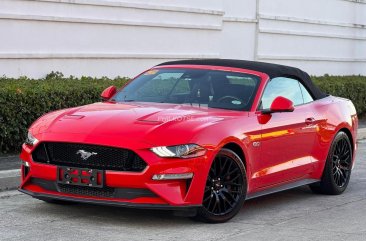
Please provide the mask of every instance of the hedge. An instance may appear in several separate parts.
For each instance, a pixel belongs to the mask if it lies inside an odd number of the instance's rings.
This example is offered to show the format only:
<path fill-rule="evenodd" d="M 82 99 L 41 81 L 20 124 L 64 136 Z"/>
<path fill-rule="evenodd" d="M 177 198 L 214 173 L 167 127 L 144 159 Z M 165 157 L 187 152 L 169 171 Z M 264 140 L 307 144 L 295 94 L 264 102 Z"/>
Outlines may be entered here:
<path fill-rule="evenodd" d="M 27 129 L 32 122 L 45 113 L 59 109 L 87 104 L 99 101 L 102 90 L 111 85 L 121 86 L 129 79 L 118 77 L 114 79 L 85 77 L 77 78 L 71 76 L 66 79 L 60 72 L 53 72 L 42 79 L 31 79 L 24 77 L 17 79 L 8 78 L 4 77 L 0 78 L 0 153 L 10 153 L 19 152 L 22 143 L 26 137 Z M 366 76 L 327 76 L 313 77 L 314 81 L 323 91 L 336 96 L 340 96 L 351 99 L 354 103 L 357 109 L 359 114 L 366 114 Z"/>
<path fill-rule="evenodd" d="M 27 130 L 31 123 L 43 114 L 54 110 L 88 104 L 99 101 L 101 92 L 107 87 L 112 85 L 121 86 L 129 79 L 118 77 L 114 79 L 85 77 L 77 78 L 71 76 L 66 79 L 60 72 L 52 72 L 43 79 L 31 79 L 24 77 L 18 79 L 6 78 L 4 77 L 0 78 L 0 153 L 19 152 L 22 144 L 26 136 Z"/>
<path fill-rule="evenodd" d="M 326 75 L 318 77 L 311 77 L 315 83 L 320 89 L 326 93 L 336 96 L 343 97 L 352 100 L 355 106 L 358 113 L 359 117 L 364 117 L 366 113 L 366 76 L 355 75 L 353 76 L 335 76 Z"/>

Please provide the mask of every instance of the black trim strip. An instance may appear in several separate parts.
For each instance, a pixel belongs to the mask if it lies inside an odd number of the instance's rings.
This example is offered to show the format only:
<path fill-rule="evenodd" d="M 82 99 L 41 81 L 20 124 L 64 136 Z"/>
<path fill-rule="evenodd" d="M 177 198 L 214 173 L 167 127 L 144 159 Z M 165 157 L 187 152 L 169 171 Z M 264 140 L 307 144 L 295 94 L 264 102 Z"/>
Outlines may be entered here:
<path fill-rule="evenodd" d="M 246 196 L 246 200 L 247 200 L 270 194 L 271 194 L 287 190 L 302 186 L 314 183 L 321 181 L 317 179 L 304 179 L 302 180 L 286 184 L 272 188 L 263 191 L 259 191 L 254 193 L 249 194 Z"/>

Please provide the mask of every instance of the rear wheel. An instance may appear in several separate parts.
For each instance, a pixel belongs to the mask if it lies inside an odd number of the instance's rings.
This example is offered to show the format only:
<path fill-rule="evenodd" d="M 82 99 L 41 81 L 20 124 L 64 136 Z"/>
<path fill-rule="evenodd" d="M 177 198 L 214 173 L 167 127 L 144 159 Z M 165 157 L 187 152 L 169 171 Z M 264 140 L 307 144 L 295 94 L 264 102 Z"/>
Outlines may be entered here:
<path fill-rule="evenodd" d="M 349 139 L 346 133 L 341 131 L 335 137 L 331 146 L 327 159 L 323 173 L 322 178 L 320 183 L 312 184 L 311 183 L 310 187 L 313 192 L 318 193 L 333 195 L 337 195 L 343 193 L 347 186 L 349 182 L 351 174 L 352 160 L 352 147 Z"/>
<path fill-rule="evenodd" d="M 196 219 L 203 222 L 216 223 L 225 222 L 229 220 L 239 212 L 243 205 L 245 200 L 247 188 L 246 171 L 243 162 L 237 154 L 228 149 L 222 149 L 215 158 L 210 169 L 206 183 L 203 200 L 202 207 L 198 209 Z"/>

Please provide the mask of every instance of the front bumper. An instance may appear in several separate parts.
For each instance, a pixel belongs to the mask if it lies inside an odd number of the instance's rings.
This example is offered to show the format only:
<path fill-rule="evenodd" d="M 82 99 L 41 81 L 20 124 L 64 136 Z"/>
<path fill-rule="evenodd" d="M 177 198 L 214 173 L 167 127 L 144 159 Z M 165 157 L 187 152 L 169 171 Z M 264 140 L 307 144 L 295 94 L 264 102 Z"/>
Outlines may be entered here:
<path fill-rule="evenodd" d="M 148 150 L 135 150 L 148 164 L 147 168 L 142 172 L 105 171 L 105 187 L 109 188 L 113 188 L 113 195 L 97 195 L 90 194 L 86 195 L 82 192 L 65 192 L 58 187 L 57 178 L 57 166 L 53 165 L 34 162 L 31 154 L 35 147 L 31 147 L 24 144 L 20 157 L 28 166 L 22 164 L 22 179 L 19 191 L 39 199 L 54 199 L 78 202 L 139 208 L 178 210 L 196 208 L 201 206 L 206 179 L 210 164 L 209 159 L 210 151 L 206 156 L 187 160 L 177 159 L 170 159 L 160 158 Z M 151 180 L 155 174 L 183 174 L 185 173 L 193 173 L 193 178 L 188 180 L 184 179 L 180 180 Z"/>

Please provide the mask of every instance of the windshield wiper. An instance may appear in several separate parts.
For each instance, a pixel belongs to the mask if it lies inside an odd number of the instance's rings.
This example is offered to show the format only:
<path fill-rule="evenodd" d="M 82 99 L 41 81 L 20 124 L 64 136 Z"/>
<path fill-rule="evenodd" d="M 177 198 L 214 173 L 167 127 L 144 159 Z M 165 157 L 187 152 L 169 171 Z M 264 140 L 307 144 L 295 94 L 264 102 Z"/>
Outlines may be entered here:
<path fill-rule="evenodd" d="M 123 102 L 132 102 L 136 100 L 131 99 L 127 99 L 126 100 L 127 96 L 126 94 L 123 99 Z"/>

